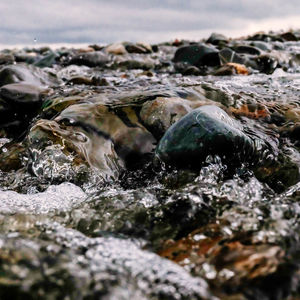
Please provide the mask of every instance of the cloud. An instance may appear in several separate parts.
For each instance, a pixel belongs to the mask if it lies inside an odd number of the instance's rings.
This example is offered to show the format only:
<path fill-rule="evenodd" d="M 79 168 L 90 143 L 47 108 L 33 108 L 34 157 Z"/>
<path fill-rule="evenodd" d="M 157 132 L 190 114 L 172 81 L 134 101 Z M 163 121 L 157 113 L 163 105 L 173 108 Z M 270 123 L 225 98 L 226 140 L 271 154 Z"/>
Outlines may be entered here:
<path fill-rule="evenodd" d="M 291 27 L 300 27 L 298 19 L 295 15 L 295 8 L 298 4 L 298 0 L 288 0 L 284 1 L 278 0 L 242 0 L 238 1 L 232 0 L 189 0 L 185 1 L 175 0 L 154 0 L 150 1 L 140 0 L 113 0 L 109 1 L 89 0 L 84 1 L 80 0 L 33 0 L 27 1 L 11 0 L 0 2 L 0 44 L 30 44 L 36 38 L 41 43 L 74 42 L 72 43 L 112 42 L 120 40 L 142 40 L 153 42 L 168 40 L 176 36 L 181 37 L 199 39 L 208 35 L 213 31 L 223 32 L 230 36 L 238 34 L 245 34 L 255 28 L 263 30 L 276 29 L 286 23 Z"/>

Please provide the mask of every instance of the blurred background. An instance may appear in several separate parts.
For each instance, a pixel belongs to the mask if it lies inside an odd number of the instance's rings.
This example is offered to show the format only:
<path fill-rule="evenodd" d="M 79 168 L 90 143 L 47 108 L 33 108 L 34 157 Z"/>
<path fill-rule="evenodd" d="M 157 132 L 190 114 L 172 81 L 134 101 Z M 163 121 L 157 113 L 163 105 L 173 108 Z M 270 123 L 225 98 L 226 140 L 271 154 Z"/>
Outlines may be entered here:
<path fill-rule="evenodd" d="M 300 27 L 300 15 L 299 0 L 239 0 L 154 0 L 150 1 L 140 0 L 113 0 L 109 1 L 97 0 L 31 0 L 27 1 L 19 0 L 0 0 L 0 45 L 28 45 L 36 43 L 42 44 L 57 43 L 109 43 L 117 41 L 141 41 L 154 43 L 181 38 L 196 40 L 208 37 L 211 32 L 219 32 L 231 37 L 238 37 L 260 31 L 296 29 Z"/>

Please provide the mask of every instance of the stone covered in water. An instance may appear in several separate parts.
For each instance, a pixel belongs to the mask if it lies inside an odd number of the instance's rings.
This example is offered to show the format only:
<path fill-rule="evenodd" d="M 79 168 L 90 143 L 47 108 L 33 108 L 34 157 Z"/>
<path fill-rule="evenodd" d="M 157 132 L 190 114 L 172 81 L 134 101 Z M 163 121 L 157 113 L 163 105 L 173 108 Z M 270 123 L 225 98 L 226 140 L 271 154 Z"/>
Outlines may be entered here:
<path fill-rule="evenodd" d="M 0 71 L 0 86 L 1 86 L 13 83 L 25 82 L 39 86 L 48 86 L 53 84 L 58 83 L 56 77 L 40 69 L 40 68 L 24 64 L 19 64 L 15 65 L 10 65 L 3 67 Z"/>
<path fill-rule="evenodd" d="M 217 300 L 210 292 L 207 283 L 201 278 L 195 278 L 179 266 L 168 260 L 148 251 L 142 250 L 138 242 L 123 238 L 107 237 L 90 238 L 74 230 L 65 228 L 58 224 L 48 224 L 40 221 L 40 226 L 34 229 L 41 240 L 40 244 L 27 238 L 18 238 L 13 235 L 9 236 L 0 235 L 0 242 L 1 246 L 0 253 L 1 263 L 0 268 L 1 272 L 5 277 L 0 276 L 0 293 L 1 299 L 8 299 L 12 294 L 14 299 L 29 299 L 38 294 L 40 298 L 53 299 L 86 299 L 90 298 L 103 299 L 137 299 L 141 300 L 156 299 L 190 299 Z M 62 280 L 57 280 L 58 276 Z"/>
<path fill-rule="evenodd" d="M 116 179 L 119 175 L 119 172 L 122 167 L 122 163 L 116 153 L 112 141 L 107 137 L 82 127 L 78 124 L 73 126 L 69 125 L 60 124 L 54 121 L 43 120 L 39 120 L 31 130 L 27 138 L 28 145 L 33 149 L 34 159 L 30 167 L 33 174 L 39 177 L 50 180 L 55 179 L 57 180 L 64 177 L 71 178 L 75 176 L 86 164 L 100 172 L 100 176 L 106 180 Z"/>
<path fill-rule="evenodd" d="M 102 104 L 97 104 L 83 103 L 70 106 L 63 111 L 61 113 L 55 120 L 59 122 L 66 122 L 72 126 L 82 128 L 86 132 L 88 136 L 93 136 L 92 140 L 97 136 L 108 141 L 114 145 L 114 148 L 119 156 L 127 165 L 138 161 L 138 159 L 151 152 L 154 148 L 155 139 L 149 131 L 140 123 L 134 110 L 130 107 L 121 107 L 112 109 Z M 98 155 L 101 155 L 101 146 L 99 144 Z"/>
<path fill-rule="evenodd" d="M 249 159 L 249 155 L 253 154 L 255 150 L 254 143 L 247 135 L 243 133 L 241 126 L 228 115 L 225 111 L 218 107 L 210 106 L 203 106 L 194 110 L 185 116 L 180 120 L 171 126 L 162 138 L 157 148 L 156 152 L 160 159 L 165 162 L 182 166 L 200 167 L 196 165 L 203 161 L 209 155 L 217 155 L 228 158 L 233 157 L 237 158 L 242 161 Z"/>
<path fill-rule="evenodd" d="M 82 299 L 204 299 L 208 288 L 221 299 L 289 299 L 299 295 L 299 268 L 298 264 L 300 200 L 299 168 L 300 164 L 299 141 L 299 42 L 268 42 L 231 39 L 217 42 L 217 48 L 210 44 L 204 45 L 222 54 L 222 63 L 235 73 L 239 57 L 252 75 L 220 77 L 195 75 L 212 74 L 221 66 L 193 65 L 187 61 L 171 62 L 178 46 L 187 45 L 192 48 L 197 44 L 187 41 L 160 44 L 149 49 L 144 45 L 122 43 L 128 52 L 119 56 L 105 52 L 105 47 L 95 45 L 85 49 L 62 49 L 55 51 L 59 57 L 47 57 L 51 49 L 2 50 L 13 55 L 17 64 L 13 66 L 1 66 L 0 75 L 11 70 L 2 89 L 33 86 L 38 89 L 51 85 L 51 90 L 34 120 L 26 124 L 32 127 L 28 134 L 18 135 L 9 120 L 16 124 L 26 109 L 16 109 L 28 101 L 41 103 L 33 92 L 30 99 L 17 93 L 1 94 L 0 105 L 0 138 L 0 190 L 2 209 L 0 213 L 0 299 L 42 298 L 53 299 L 75 298 Z M 209 124 L 205 141 L 210 154 L 220 154 L 222 161 L 216 157 L 209 157 L 199 169 L 157 169 L 152 160 L 154 146 L 170 126 L 201 104 L 211 104 L 207 99 L 214 101 L 214 105 L 225 105 L 238 121 L 236 122 L 222 112 L 219 117 L 210 112 L 221 110 L 209 108 L 205 119 Z M 101 51 L 109 58 L 106 65 L 94 67 L 67 65 L 71 56 Z M 204 158 L 196 156 L 189 161 L 190 152 L 185 152 L 179 162 L 195 167 Z M 257 159 L 252 163 L 241 164 L 229 174 L 228 168 L 241 160 L 252 161 L 252 148 Z M 182 146 L 186 134 L 200 131 L 200 124 L 188 129 L 176 143 Z M 148 251 L 157 252 L 165 244 L 165 258 L 173 260 L 177 265 Z M 51 67 L 43 70 L 19 63 L 21 61 Z M 105 78 L 110 85 L 102 86 L 92 78 Z M 56 73 L 58 80 L 53 82 L 49 72 Z M 151 72 L 142 72 L 135 68 L 150 68 Z M 20 123 L 17 127 L 27 131 L 27 127 Z M 224 153 L 227 147 L 236 153 Z M 73 183 L 63 190 L 62 184 Z M 7 124 L 15 135 L 9 135 Z M 17 112 L 19 117 L 10 119 Z"/>

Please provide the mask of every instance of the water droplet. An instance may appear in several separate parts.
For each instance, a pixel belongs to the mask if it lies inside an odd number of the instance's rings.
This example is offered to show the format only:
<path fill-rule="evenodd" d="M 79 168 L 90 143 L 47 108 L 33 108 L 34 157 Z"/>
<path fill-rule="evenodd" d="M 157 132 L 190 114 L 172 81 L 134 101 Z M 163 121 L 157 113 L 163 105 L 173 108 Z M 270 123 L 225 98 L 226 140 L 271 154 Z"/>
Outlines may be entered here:
<path fill-rule="evenodd" d="M 37 41 L 37 38 L 34 38 L 34 43 L 38 42 Z"/>
<path fill-rule="evenodd" d="M 2 151 L 5 153 L 8 151 L 7 148 L 3 147 L 5 148 L 2 148 Z"/>

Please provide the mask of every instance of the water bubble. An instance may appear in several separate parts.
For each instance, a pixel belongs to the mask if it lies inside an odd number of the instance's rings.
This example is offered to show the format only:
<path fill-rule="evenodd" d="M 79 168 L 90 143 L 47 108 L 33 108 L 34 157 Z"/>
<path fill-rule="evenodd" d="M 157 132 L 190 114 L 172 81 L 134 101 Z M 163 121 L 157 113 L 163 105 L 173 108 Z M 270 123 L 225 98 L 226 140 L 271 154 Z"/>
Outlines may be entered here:
<path fill-rule="evenodd" d="M 2 147 L 2 150 L 5 154 L 8 150 L 8 149 L 4 147 L 3 149 Z"/>

